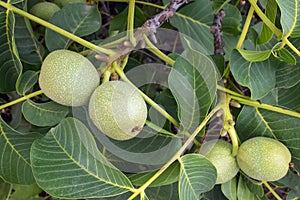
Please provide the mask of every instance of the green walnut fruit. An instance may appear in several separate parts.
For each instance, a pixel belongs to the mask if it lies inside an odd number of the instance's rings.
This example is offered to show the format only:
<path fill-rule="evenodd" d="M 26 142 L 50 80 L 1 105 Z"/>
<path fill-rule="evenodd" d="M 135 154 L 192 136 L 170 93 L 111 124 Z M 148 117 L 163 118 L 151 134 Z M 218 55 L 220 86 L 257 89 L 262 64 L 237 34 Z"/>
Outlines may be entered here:
<path fill-rule="evenodd" d="M 291 154 L 287 147 L 277 140 L 265 137 L 254 137 L 242 143 L 239 149 L 237 156 L 237 161 L 240 168 L 245 174 L 252 178 L 257 180 L 270 181 L 275 181 L 280 179 L 286 175 L 288 171 L 290 160 L 291 162 Z"/>
<path fill-rule="evenodd" d="M 49 21 L 54 14 L 55 13 L 60 10 L 59 6 L 56 5 L 56 4 L 49 2 L 41 2 L 36 4 L 30 9 L 30 13 L 46 21 Z"/>
<path fill-rule="evenodd" d="M 235 157 L 231 155 L 232 151 L 232 145 L 229 143 L 223 140 L 212 140 L 205 143 L 201 146 L 200 153 L 201 154 L 207 157 L 216 168 L 217 170 L 217 179 L 216 184 L 221 184 L 227 182 L 233 178 L 234 177 L 235 177 L 239 170 Z"/>
<path fill-rule="evenodd" d="M 92 63 L 88 59 L 81 55 L 75 52 L 67 50 L 57 50 L 52 52 L 47 56 L 42 64 L 39 79 L 39 84 L 44 94 L 54 101 L 60 104 L 68 106 L 80 106 L 88 103 L 90 97 L 99 84 L 99 76 L 97 71 Z"/>
<path fill-rule="evenodd" d="M 62 7 L 68 4 L 75 3 L 86 3 L 86 0 L 54 0 L 54 3 L 61 7 Z"/>
<path fill-rule="evenodd" d="M 128 83 L 121 81 L 110 81 L 102 84 L 95 90 L 91 97 L 89 104 L 89 114 L 91 119 L 97 128 L 105 134 L 111 138 L 118 140 L 127 140 L 132 138 L 136 136 L 142 129 L 145 123 L 147 116 L 147 107 L 143 99 L 136 89 Z"/>

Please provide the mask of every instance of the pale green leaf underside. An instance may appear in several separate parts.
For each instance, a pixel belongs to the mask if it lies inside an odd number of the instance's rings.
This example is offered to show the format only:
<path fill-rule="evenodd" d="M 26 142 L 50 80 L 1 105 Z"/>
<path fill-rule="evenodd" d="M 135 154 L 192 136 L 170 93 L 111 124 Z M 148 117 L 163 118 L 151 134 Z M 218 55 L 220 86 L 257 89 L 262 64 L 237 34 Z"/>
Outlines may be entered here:
<path fill-rule="evenodd" d="M 216 92 L 217 76 L 214 63 L 207 57 L 198 51 L 191 49 L 187 49 L 182 55 L 182 57 L 177 58 L 168 78 L 169 87 L 172 93 L 175 98 L 178 105 L 178 116 L 184 128 L 189 131 L 193 132 L 206 115 L 215 97 Z"/>
<path fill-rule="evenodd" d="M 40 137 L 40 135 L 35 133 L 31 133 L 25 134 L 19 132 L 13 129 L 0 118 L 0 155 L 1 153 L 0 162 L 0 176 L 6 181 L 10 183 L 17 184 L 30 184 L 34 182 L 34 178 L 32 174 L 31 166 L 30 161 L 30 148 L 34 140 Z"/>
<path fill-rule="evenodd" d="M 259 198 L 253 193 L 252 192 L 248 187 L 242 176 L 239 177 L 239 178 L 237 190 L 237 198 L 243 200 L 241 199 L 254 200 L 259 200 Z"/>
<path fill-rule="evenodd" d="M 279 7 L 281 11 L 281 24 L 283 31 L 283 36 L 287 37 L 289 36 L 296 37 L 300 36 L 300 2 L 297 0 L 276 0 Z"/>
<path fill-rule="evenodd" d="M 270 21 L 274 23 L 276 18 L 277 10 L 277 5 L 276 0 L 268 0 L 267 3 L 265 10 L 265 13 L 267 17 L 268 17 Z M 272 38 L 273 34 L 272 30 L 265 24 L 263 24 L 263 25 L 260 36 L 259 35 L 258 42 L 259 44 L 263 44 L 266 43 Z"/>
<path fill-rule="evenodd" d="M 215 184 L 217 176 L 216 169 L 210 161 L 203 156 L 199 154 L 188 154 L 179 159 L 181 166 L 179 185 L 179 198 L 182 200 L 198 200 L 201 193 L 207 192 L 212 189 Z"/>
<path fill-rule="evenodd" d="M 238 49 L 239 52 L 242 57 L 246 60 L 250 62 L 259 62 L 264 61 L 268 59 L 272 52 L 271 50 L 265 51 L 254 51 L 248 50 Z"/>
<path fill-rule="evenodd" d="M 133 190 L 130 182 L 124 174 L 108 162 L 98 150 L 94 139 L 85 125 L 75 118 L 66 118 L 56 127 L 50 130 L 45 137 L 39 140 L 35 141 L 31 149 L 31 157 L 33 173 L 39 186 L 50 194 L 57 197 L 64 198 L 90 198 L 95 197 L 100 198 L 118 195 Z"/>
<path fill-rule="evenodd" d="M 227 182 L 222 184 L 221 187 L 222 192 L 228 199 L 233 200 L 237 199 L 237 177 L 234 177 L 234 178 Z"/>
<path fill-rule="evenodd" d="M 26 120 L 32 124 L 36 125 L 37 126 L 52 126 L 58 124 L 69 112 L 69 108 L 65 106 L 63 106 L 54 102 L 38 103 L 34 102 L 30 100 L 28 100 L 23 103 L 22 108 L 22 112 Z"/>
<path fill-rule="evenodd" d="M 54 14 L 50 21 L 52 23 L 63 29 L 80 37 L 90 34 L 96 31 L 100 28 L 101 24 L 101 16 L 96 6 L 89 6 L 85 4 L 79 3 L 69 4 L 65 6 L 59 11 Z M 71 43 L 72 40 L 61 35 L 49 29 L 46 29 L 45 37 L 46 45 L 50 51 L 58 49 L 67 49 Z"/>

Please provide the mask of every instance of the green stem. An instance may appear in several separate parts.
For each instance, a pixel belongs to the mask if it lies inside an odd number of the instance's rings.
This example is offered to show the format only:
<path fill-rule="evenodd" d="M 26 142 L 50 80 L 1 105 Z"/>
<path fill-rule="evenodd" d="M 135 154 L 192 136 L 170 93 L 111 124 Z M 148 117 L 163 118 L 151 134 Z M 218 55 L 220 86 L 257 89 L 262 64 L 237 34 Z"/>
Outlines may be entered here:
<path fill-rule="evenodd" d="M 253 100 L 249 97 L 244 95 L 233 91 L 222 86 L 218 85 L 217 84 L 217 89 L 226 93 L 231 94 L 235 96 L 240 97 L 246 99 Z"/>
<path fill-rule="evenodd" d="M 238 140 L 238 136 L 234 127 L 235 126 L 230 126 L 228 130 L 227 130 L 231 140 L 232 144 L 232 156 L 235 157 L 237 155 L 239 146 Z"/>
<path fill-rule="evenodd" d="M 278 107 L 267 104 L 261 103 L 257 101 L 243 98 L 235 96 L 230 95 L 230 98 L 237 101 L 242 104 L 252 106 L 252 107 L 264 109 L 276 112 L 287 115 L 295 117 L 300 118 L 300 113 L 293 111 Z"/>
<path fill-rule="evenodd" d="M 272 31 L 278 38 L 282 38 L 282 41 L 286 44 L 299 56 L 300 56 L 300 53 L 296 47 L 287 39 L 288 35 L 287 35 L 283 37 L 282 36 L 282 33 L 269 19 L 257 5 L 256 2 L 256 0 L 249 0 L 249 1 L 251 5 L 254 9 L 257 14 L 261 19 Z"/>
<path fill-rule="evenodd" d="M 155 54 L 157 56 L 161 59 L 165 61 L 167 63 L 172 66 L 174 65 L 175 61 L 169 57 L 157 48 L 148 38 L 144 33 L 143 37 L 146 43 L 149 48 L 148 50 Z"/>
<path fill-rule="evenodd" d="M 227 94 L 223 92 L 221 93 L 220 94 L 220 100 L 219 105 L 222 109 L 224 112 L 223 117 L 224 123 L 222 132 L 222 136 L 226 134 L 227 133 L 229 134 L 232 144 L 232 156 L 236 156 L 238 151 L 239 145 L 239 139 L 234 126 L 235 125 L 233 117 L 231 113 L 230 106 L 229 107 L 231 99 L 231 98 L 226 95 Z"/>
<path fill-rule="evenodd" d="M 236 46 L 237 49 L 240 49 L 242 46 L 246 37 L 248 30 L 250 26 L 251 21 L 253 16 L 254 10 L 253 6 L 251 6 L 248 12 L 248 14 L 246 20 L 244 24 L 243 29 L 238 42 Z"/>
<path fill-rule="evenodd" d="M 206 125 L 211 118 L 211 117 L 221 108 L 217 106 L 209 113 L 196 129 L 191 135 L 188 139 L 183 145 L 169 161 L 163 166 L 149 179 L 128 198 L 128 200 L 132 200 L 141 193 L 145 191 L 146 188 L 162 174 L 168 167 L 180 157 L 188 146 L 194 139 L 197 135 Z"/>
<path fill-rule="evenodd" d="M 129 35 L 127 35 L 129 39 L 133 46 L 136 46 L 136 40 L 134 36 L 134 20 L 135 4 L 135 0 L 129 0 L 128 12 L 127 25 L 127 34 Z"/>
<path fill-rule="evenodd" d="M 282 108 L 267 104 L 261 103 L 250 98 L 251 97 L 245 96 L 230 90 L 224 87 L 217 85 L 217 89 L 221 91 L 226 92 L 226 94 L 229 94 L 231 99 L 235 100 L 245 105 L 254 106 L 252 107 L 260 108 L 276 112 L 288 115 L 295 117 L 300 118 L 300 113 Z"/>
<path fill-rule="evenodd" d="M 227 79 L 228 88 L 229 88 L 239 94 L 244 96 L 243 92 L 240 90 L 232 80 L 233 79 Z"/>
<path fill-rule="evenodd" d="M 107 49 L 105 49 L 87 41 L 71 33 L 48 22 L 26 12 L 14 6 L 9 4 L 2 1 L 0 1 L 0 6 L 4 6 L 3 7 L 31 20 L 44 26 L 78 43 L 90 49 L 94 50 L 99 53 L 102 53 L 107 55 L 111 55 L 115 52 L 114 51 Z"/>
<path fill-rule="evenodd" d="M 281 30 L 276 27 L 268 18 L 258 6 L 257 7 L 256 0 L 249 0 L 249 1 L 251 5 L 254 9 L 257 14 L 262 20 L 272 31 L 278 38 L 282 38 L 282 41 L 286 44 L 299 56 L 300 56 L 300 53 L 296 47 L 287 39 L 288 35 L 282 37 L 282 34 Z"/>
<path fill-rule="evenodd" d="M 155 124 L 147 120 L 146 123 L 147 126 L 156 131 L 163 134 L 173 138 L 181 138 L 180 136 L 176 135 L 175 134 L 170 132 Z"/>
<path fill-rule="evenodd" d="M 299 51 L 287 38 L 288 37 L 283 37 L 282 40 L 284 43 L 285 44 L 286 44 L 299 56 L 300 56 L 300 52 Z"/>
<path fill-rule="evenodd" d="M 277 200 L 282 200 L 282 199 L 273 189 L 268 183 L 267 181 L 262 181 L 262 182 L 266 187 L 272 194 Z"/>
<path fill-rule="evenodd" d="M 281 30 L 276 27 L 263 12 L 257 5 L 256 2 L 258 0 L 249 0 L 249 1 L 251 5 L 254 9 L 257 14 L 261 19 L 271 30 L 276 36 L 280 38 L 281 36 L 282 38 L 282 34 Z"/>
<path fill-rule="evenodd" d="M 173 124 L 178 127 L 180 127 L 180 124 L 168 113 L 155 102 L 149 97 L 136 87 L 126 76 L 121 67 L 114 65 L 114 69 L 124 81 L 130 84 L 137 89 L 140 94 L 149 105 L 150 105 L 156 110 L 160 113 Z"/>
<path fill-rule="evenodd" d="M 240 36 L 237 44 L 236 45 L 236 49 L 238 49 L 242 48 L 242 46 L 244 42 L 248 32 L 253 15 L 254 11 L 254 7 L 252 6 L 251 6 L 248 12 L 248 14 L 246 20 L 244 24 L 243 29 Z M 224 71 L 224 77 L 228 78 L 230 71 L 230 65 L 229 62 L 225 70 Z"/>
<path fill-rule="evenodd" d="M 108 82 L 110 79 L 111 74 L 110 70 L 106 70 L 103 74 L 102 84 L 103 83 Z"/>
<path fill-rule="evenodd" d="M 41 94 L 43 93 L 42 90 L 40 90 L 35 92 L 34 92 L 28 95 L 26 95 L 13 101 L 7 103 L 2 105 L 0 105 L 0 110 L 7 107 L 12 106 L 16 104 L 29 99 L 36 96 Z"/>

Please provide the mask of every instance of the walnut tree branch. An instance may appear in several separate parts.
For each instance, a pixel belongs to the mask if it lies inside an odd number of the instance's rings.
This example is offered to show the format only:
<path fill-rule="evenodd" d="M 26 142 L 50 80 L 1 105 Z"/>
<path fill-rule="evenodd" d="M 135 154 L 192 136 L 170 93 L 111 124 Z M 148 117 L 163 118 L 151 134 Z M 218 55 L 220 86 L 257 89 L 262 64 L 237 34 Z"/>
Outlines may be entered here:
<path fill-rule="evenodd" d="M 225 12 L 222 8 L 217 14 L 215 14 L 213 23 L 211 27 L 210 28 L 210 32 L 213 34 L 214 38 L 214 54 L 217 55 L 225 55 L 225 52 L 223 48 L 224 46 L 223 38 L 222 37 L 222 33 L 221 28 L 222 30 L 222 21 L 225 16 Z"/>
<path fill-rule="evenodd" d="M 152 41 L 152 42 L 156 43 L 156 39 L 155 34 L 157 29 L 162 26 L 164 22 L 168 20 L 169 18 L 173 17 L 178 9 L 185 4 L 189 3 L 193 0 L 171 0 L 168 6 L 163 10 L 151 18 L 147 20 L 144 24 L 135 31 L 134 35 L 136 42 L 136 44 L 142 43 L 144 40 L 143 35 L 149 36 Z M 136 46 L 136 45 L 131 44 L 128 39 L 127 37 L 126 39 L 119 43 L 118 47 L 119 47 L 115 55 L 110 57 L 108 62 L 111 63 L 121 57 L 130 53 Z"/>
<path fill-rule="evenodd" d="M 171 0 L 169 5 L 162 11 L 150 19 L 149 19 L 143 24 L 142 28 L 147 29 L 149 29 L 150 34 L 151 33 L 155 33 L 157 28 L 158 28 L 167 20 L 171 17 L 173 17 L 178 9 L 185 4 L 186 4 L 192 1 L 193 0 Z"/>

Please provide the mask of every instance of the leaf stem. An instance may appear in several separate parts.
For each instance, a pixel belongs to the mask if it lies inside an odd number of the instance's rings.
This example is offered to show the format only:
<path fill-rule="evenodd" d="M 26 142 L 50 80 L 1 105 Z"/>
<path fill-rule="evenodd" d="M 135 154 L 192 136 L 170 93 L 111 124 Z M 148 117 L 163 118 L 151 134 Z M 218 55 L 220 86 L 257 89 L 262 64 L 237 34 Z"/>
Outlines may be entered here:
<path fill-rule="evenodd" d="M 181 137 L 171 132 L 170 132 L 155 124 L 150 121 L 146 120 L 146 125 L 152 129 L 158 132 L 158 133 L 162 133 L 165 137 L 166 136 L 174 138 L 181 138 Z"/>
<path fill-rule="evenodd" d="M 257 5 L 257 3 L 256 5 L 257 0 L 249 0 L 249 1 L 251 5 L 254 9 L 257 14 L 261 19 L 272 31 L 276 36 L 280 38 L 281 36 L 282 38 L 282 34 L 281 30 L 276 27 L 263 12 Z"/>
<path fill-rule="evenodd" d="M 16 104 L 31 98 L 41 94 L 43 93 L 42 90 L 40 90 L 35 92 L 34 92 L 28 95 L 26 95 L 13 101 L 7 103 L 2 105 L 0 105 L 0 109 L 2 109 Z"/>
<path fill-rule="evenodd" d="M 160 113 L 173 124 L 178 127 L 180 127 L 180 124 L 168 113 L 155 102 L 149 97 L 135 86 L 126 76 L 122 69 L 122 68 L 117 65 L 114 65 L 114 69 L 122 79 L 126 82 L 130 84 L 137 89 L 140 94 L 149 105 L 150 105 L 156 110 Z"/>
<path fill-rule="evenodd" d="M 127 35 L 129 39 L 133 46 L 136 46 L 136 40 L 134 36 L 134 19 L 135 13 L 134 15 L 135 11 L 135 0 L 129 0 L 128 12 L 127 25 Z"/>
<path fill-rule="evenodd" d="M 232 143 L 232 156 L 236 156 L 238 152 L 239 144 L 239 139 L 236 131 L 234 125 L 235 127 L 235 123 L 233 117 L 231 113 L 230 107 L 229 107 L 231 99 L 230 96 L 227 96 L 226 93 L 222 92 L 221 94 L 220 92 L 220 100 L 219 105 L 223 111 L 224 112 L 223 117 L 224 124 L 223 127 L 222 134 L 221 135 L 228 133 Z"/>
<path fill-rule="evenodd" d="M 172 66 L 174 65 L 175 61 L 169 57 L 157 48 L 148 38 L 145 34 L 143 36 L 144 40 L 148 46 L 149 48 L 148 50 L 155 54 L 157 56 L 161 59 L 165 61 L 167 63 Z"/>
<path fill-rule="evenodd" d="M 232 144 L 232 156 L 235 157 L 237 155 L 239 147 L 239 142 L 237 141 L 239 141 L 237 133 L 233 125 L 229 127 L 228 130 L 227 130 L 231 140 Z"/>
<path fill-rule="evenodd" d="M 236 49 L 240 49 L 242 46 L 247 34 L 251 21 L 253 16 L 254 10 L 253 6 L 251 6 L 248 12 L 246 20 L 244 24 L 242 32 L 239 38 L 238 42 L 236 46 Z"/>
<path fill-rule="evenodd" d="M 252 107 L 260 108 L 276 112 L 288 115 L 295 117 L 300 118 L 300 113 L 290 110 L 289 110 L 275 106 L 258 102 L 259 101 L 254 100 L 247 96 L 242 95 L 219 85 L 217 85 L 217 89 L 221 91 L 225 92 L 230 95 L 230 98 L 239 102 L 245 105 L 254 106 Z"/>
<path fill-rule="evenodd" d="M 254 9 L 257 14 L 262 20 L 272 31 L 277 37 L 282 39 L 282 41 L 286 44 L 299 56 L 300 56 L 300 53 L 296 47 L 287 39 L 288 35 L 284 36 L 282 36 L 282 34 L 281 30 L 276 27 L 268 18 L 257 5 L 256 2 L 256 0 L 249 0 L 249 1 L 251 5 Z"/>
<path fill-rule="evenodd" d="M 233 91 L 229 89 L 219 85 L 217 85 L 217 89 L 226 93 L 231 94 L 235 96 L 240 97 L 246 99 L 252 100 L 250 97 L 243 95 L 239 93 Z"/>
<path fill-rule="evenodd" d="M 9 4 L 2 1 L 0 1 L 0 6 L 4 6 L 3 7 L 16 13 L 31 20 L 44 26 L 78 43 L 90 49 L 94 50 L 99 53 L 102 53 L 107 55 L 111 55 L 115 52 L 114 51 L 100 47 L 81 38 L 67 31 L 48 22 L 26 12 L 14 6 Z"/>
<path fill-rule="evenodd" d="M 248 12 L 246 20 L 244 24 L 243 29 L 240 36 L 237 44 L 236 45 L 236 49 L 241 49 L 244 42 L 249 29 L 252 18 L 254 12 L 254 8 L 251 4 L 251 6 Z M 229 76 L 230 70 L 230 63 L 228 63 L 226 69 L 224 71 L 224 76 L 227 77 Z M 255 0 L 255 2 L 256 4 L 256 0 Z"/>
<path fill-rule="evenodd" d="M 179 158 L 188 146 L 202 129 L 203 129 L 211 118 L 220 108 L 220 106 L 218 106 L 211 110 L 211 111 L 204 119 L 183 145 L 169 161 L 163 166 L 149 179 L 128 198 L 128 200 L 132 200 L 141 193 L 145 191 L 146 188 L 162 174 L 169 166 Z"/>
<path fill-rule="evenodd" d="M 262 182 L 266 187 L 272 194 L 277 200 L 282 200 L 282 199 L 273 189 L 268 183 L 267 181 L 262 181 Z"/>
<path fill-rule="evenodd" d="M 287 115 L 295 117 L 300 118 L 300 113 L 290 110 L 289 110 L 275 106 L 258 102 L 258 101 L 247 99 L 235 96 L 230 95 L 230 98 L 237 101 L 242 104 L 251 106 L 256 108 L 260 108 L 276 112 Z"/>
<path fill-rule="evenodd" d="M 103 76 L 102 83 L 108 82 L 110 78 L 111 74 L 110 70 L 106 70 L 103 74 L 102 78 Z"/>
<path fill-rule="evenodd" d="M 286 44 L 299 56 L 300 56 L 300 52 L 299 51 L 287 38 L 288 37 L 284 37 L 283 36 L 282 41 Z"/>

